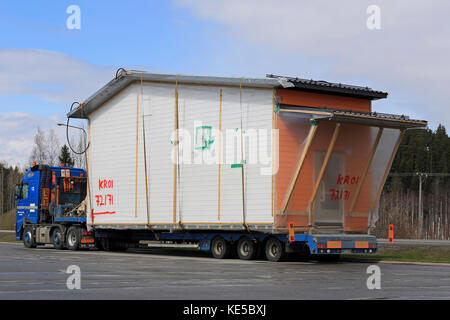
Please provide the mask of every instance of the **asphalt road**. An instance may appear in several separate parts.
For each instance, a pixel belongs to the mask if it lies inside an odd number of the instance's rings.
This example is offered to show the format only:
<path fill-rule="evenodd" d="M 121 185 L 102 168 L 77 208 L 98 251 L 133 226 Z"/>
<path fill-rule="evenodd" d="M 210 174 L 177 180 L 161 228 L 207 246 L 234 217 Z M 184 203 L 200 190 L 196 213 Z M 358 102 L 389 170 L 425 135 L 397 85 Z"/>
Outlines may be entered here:
<path fill-rule="evenodd" d="M 26 249 L 20 244 L 12 244 L 0 243 L 0 299 L 184 299 L 205 300 L 228 299 L 360 299 L 450 299 L 450 266 L 439 266 L 396 264 L 378 264 L 381 270 L 381 290 L 368 290 L 366 283 L 369 276 L 366 272 L 370 264 L 341 262 L 335 263 L 322 263 L 299 261 L 273 263 L 265 261 L 217 260 L 204 253 L 184 250 L 162 249 L 149 249 L 120 253 L 114 253 L 94 251 L 58 251 L 48 247 L 39 249 Z M 68 290 L 66 283 L 69 276 L 66 271 L 70 265 L 78 265 L 81 271 L 81 290 Z"/>

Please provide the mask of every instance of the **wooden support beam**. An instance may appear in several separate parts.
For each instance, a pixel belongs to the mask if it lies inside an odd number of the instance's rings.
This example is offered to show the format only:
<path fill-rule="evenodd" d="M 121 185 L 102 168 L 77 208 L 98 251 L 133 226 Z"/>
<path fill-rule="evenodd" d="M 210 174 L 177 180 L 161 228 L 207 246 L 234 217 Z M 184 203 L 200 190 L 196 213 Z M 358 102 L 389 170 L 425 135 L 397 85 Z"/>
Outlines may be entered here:
<path fill-rule="evenodd" d="M 178 124 L 179 126 L 178 119 L 178 74 L 176 77 L 175 93 L 174 122 L 175 137 L 174 146 L 175 150 L 174 151 L 174 157 L 173 180 L 173 223 L 176 223 L 176 212 L 177 204 L 176 206 L 177 198 L 177 184 L 178 162 Z"/>
<path fill-rule="evenodd" d="M 383 128 L 380 127 L 370 154 L 368 159 L 360 181 L 358 185 L 349 210 L 347 212 L 352 213 L 355 207 L 366 178 L 370 167 L 372 163 L 374 156 L 380 141 L 383 132 Z"/>
<path fill-rule="evenodd" d="M 222 107 L 223 93 L 222 89 L 220 89 L 220 93 L 219 112 L 219 161 L 218 168 L 219 166 L 218 179 L 218 220 L 220 220 L 221 214 L 221 175 L 222 155 Z"/>
<path fill-rule="evenodd" d="M 135 218 L 137 218 L 138 214 L 137 215 L 138 205 L 138 178 L 138 160 L 139 140 L 139 100 L 140 98 L 138 94 L 137 96 L 137 108 L 136 127 L 136 154 L 135 159 L 136 157 L 135 170 Z"/>
<path fill-rule="evenodd" d="M 313 204 L 317 194 L 318 190 L 319 187 L 324 175 L 326 169 L 333 150 L 340 132 L 341 125 L 340 123 L 336 123 L 335 129 L 331 140 L 326 154 L 320 171 L 309 202 L 309 213 L 310 211 L 309 220 L 309 225 L 311 225 L 311 216 Z"/>
<path fill-rule="evenodd" d="M 272 217 L 274 217 L 275 209 L 275 192 L 274 188 L 275 184 L 274 161 L 276 158 L 273 157 L 278 157 L 278 154 L 275 154 L 275 145 L 278 141 L 274 138 L 275 133 L 276 107 L 275 99 L 276 95 L 276 90 L 275 88 L 272 92 L 272 122 L 271 143 L 272 148 L 271 159 L 272 163 L 271 192 L 271 211 Z"/>
<path fill-rule="evenodd" d="M 288 188 L 286 195 L 281 208 L 281 212 L 285 212 L 292 198 L 294 190 L 296 185 L 304 163 L 309 150 L 316 133 L 318 126 L 319 125 L 313 125 L 310 129 L 307 139 L 307 142 L 304 148 L 297 164 L 297 166 L 293 177 Z"/>

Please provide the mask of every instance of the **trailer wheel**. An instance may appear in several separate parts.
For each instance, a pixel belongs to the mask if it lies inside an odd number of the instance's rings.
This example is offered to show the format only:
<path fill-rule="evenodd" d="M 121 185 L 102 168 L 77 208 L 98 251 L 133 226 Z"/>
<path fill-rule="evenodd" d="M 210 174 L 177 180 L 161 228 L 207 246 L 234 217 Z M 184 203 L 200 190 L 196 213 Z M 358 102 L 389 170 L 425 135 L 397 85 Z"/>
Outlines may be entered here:
<path fill-rule="evenodd" d="M 58 227 L 57 227 L 53 230 L 52 235 L 52 241 L 54 248 L 60 250 L 64 249 L 64 238 L 62 229 Z"/>
<path fill-rule="evenodd" d="M 214 258 L 221 259 L 225 258 L 229 255 L 231 251 L 231 247 L 229 242 L 227 242 L 224 238 L 220 237 L 215 237 L 217 238 L 214 238 L 211 244 L 211 252 Z"/>
<path fill-rule="evenodd" d="M 257 244 L 247 237 L 243 237 L 238 241 L 237 248 L 237 253 L 240 259 L 245 260 L 251 260 L 255 258 L 257 253 Z"/>
<path fill-rule="evenodd" d="M 282 243 L 279 239 L 275 238 L 271 238 L 266 242 L 265 252 L 267 260 L 274 262 L 282 261 L 284 258 L 286 254 L 285 255 L 284 247 Z"/>
<path fill-rule="evenodd" d="M 23 242 L 25 247 L 28 248 L 35 248 L 37 247 L 33 234 L 33 228 L 31 227 L 25 227 L 23 235 Z"/>
<path fill-rule="evenodd" d="M 79 249 L 81 237 L 81 229 L 77 227 L 73 226 L 71 227 L 70 227 L 67 233 L 66 237 L 67 246 L 69 250 L 73 250 L 74 251 Z"/>

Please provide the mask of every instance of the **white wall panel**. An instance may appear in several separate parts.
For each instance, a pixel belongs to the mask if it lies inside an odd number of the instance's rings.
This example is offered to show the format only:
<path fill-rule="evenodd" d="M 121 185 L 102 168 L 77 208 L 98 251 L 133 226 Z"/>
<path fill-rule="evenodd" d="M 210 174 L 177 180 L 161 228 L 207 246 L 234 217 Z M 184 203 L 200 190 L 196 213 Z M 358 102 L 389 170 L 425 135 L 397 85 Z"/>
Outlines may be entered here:
<path fill-rule="evenodd" d="M 271 163 L 260 164 L 260 147 L 268 148 L 262 152 L 270 157 L 271 149 L 272 109 L 272 90 L 243 90 L 241 105 L 239 88 L 223 88 L 211 86 L 199 86 L 179 85 L 179 128 L 184 130 L 190 135 L 191 149 L 183 151 L 191 163 L 180 162 L 178 175 L 176 223 L 234 223 L 239 224 L 243 222 L 242 169 L 231 166 L 242 162 L 240 155 L 240 130 L 242 125 L 245 134 L 253 129 L 258 135 L 257 144 L 261 134 L 267 134 L 268 145 L 248 145 L 244 155 L 247 163 L 244 167 L 246 223 L 272 223 L 272 176 L 261 174 L 261 167 L 271 167 Z M 137 83 L 125 89 L 90 116 L 90 134 L 89 169 L 93 209 L 116 213 L 96 216 L 95 222 L 109 224 L 147 224 L 147 204 L 151 224 L 173 224 L 173 196 L 174 166 L 172 161 L 175 102 L 175 84 Z M 222 156 L 220 192 L 220 216 L 219 220 L 219 166 L 217 162 L 206 163 L 205 155 L 218 156 L 219 138 L 220 92 L 221 88 L 223 92 L 222 111 Z M 196 150 L 196 129 L 202 126 L 211 127 L 211 140 L 208 144 L 209 149 Z M 114 194 L 114 204 L 97 207 L 94 197 L 98 195 Z M 227 128 L 236 138 L 233 150 L 235 157 L 230 161 L 227 146 Z M 114 188 L 98 190 L 98 180 L 113 180 Z M 250 151 L 257 154 L 257 163 L 250 163 Z M 147 168 L 148 190 L 148 204 L 145 180 L 145 167 Z M 144 159 L 144 121 L 145 134 L 146 163 Z M 136 182 L 136 150 L 138 155 L 138 169 Z M 140 94 L 139 107 L 139 117 L 137 113 L 137 98 Z"/>
<path fill-rule="evenodd" d="M 189 155 L 190 163 L 180 163 L 180 186 L 178 195 L 180 204 L 179 211 L 183 223 L 216 223 L 218 219 L 218 172 L 219 168 L 218 161 L 214 161 L 214 155 L 218 153 L 219 139 L 218 134 L 213 134 L 219 130 L 219 123 L 220 89 L 215 87 L 195 86 L 179 86 L 179 110 L 180 128 L 190 135 L 191 150 L 186 150 L 185 155 Z M 202 143 L 196 144 L 197 134 L 201 135 L 203 131 L 208 141 L 203 145 Z M 207 158 L 209 154 L 211 161 Z M 211 139 L 208 137 L 211 133 Z"/>
<path fill-rule="evenodd" d="M 137 112 L 137 93 L 135 87 L 130 86 L 112 99 L 90 116 L 90 133 L 89 166 L 91 204 L 95 214 L 110 212 L 95 216 L 95 223 L 122 224 L 136 224 L 147 223 L 146 212 L 140 207 L 136 208 L 135 198 L 136 192 L 136 134 Z M 105 180 L 107 181 L 105 186 L 99 182 Z"/>
<path fill-rule="evenodd" d="M 171 157 L 174 145 L 171 140 L 174 129 L 175 91 L 175 86 L 173 85 L 146 83 L 144 86 L 144 112 L 146 135 L 147 169 L 148 176 L 149 198 L 150 223 L 173 223 L 173 164 Z"/>

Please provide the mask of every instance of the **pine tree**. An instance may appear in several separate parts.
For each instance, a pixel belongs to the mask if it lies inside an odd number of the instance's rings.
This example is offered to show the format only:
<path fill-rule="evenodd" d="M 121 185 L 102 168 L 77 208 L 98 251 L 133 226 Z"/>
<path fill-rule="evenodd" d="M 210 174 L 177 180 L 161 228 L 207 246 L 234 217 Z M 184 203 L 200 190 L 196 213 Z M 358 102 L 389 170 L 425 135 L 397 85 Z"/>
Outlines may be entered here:
<path fill-rule="evenodd" d="M 70 167 L 73 167 L 74 163 L 74 162 L 70 154 L 69 149 L 66 145 L 62 145 L 64 146 L 61 149 L 60 155 L 59 156 L 59 160 L 62 165 Z"/>

